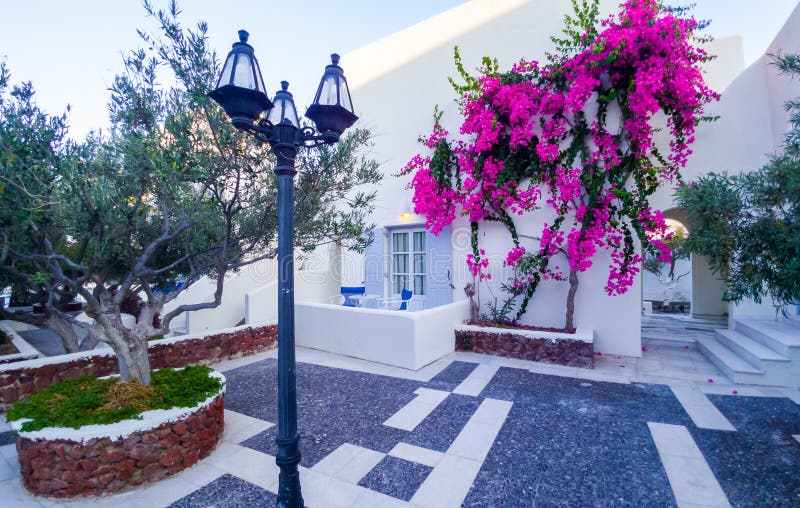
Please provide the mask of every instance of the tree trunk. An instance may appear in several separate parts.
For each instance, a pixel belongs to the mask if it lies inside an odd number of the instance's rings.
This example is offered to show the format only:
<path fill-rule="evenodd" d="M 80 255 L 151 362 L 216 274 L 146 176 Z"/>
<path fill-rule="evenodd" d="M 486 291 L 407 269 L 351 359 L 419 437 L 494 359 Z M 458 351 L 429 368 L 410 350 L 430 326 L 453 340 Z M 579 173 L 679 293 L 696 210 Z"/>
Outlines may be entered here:
<path fill-rule="evenodd" d="M 74 353 L 79 351 L 80 349 L 76 332 L 71 323 L 66 320 L 54 315 L 49 315 L 45 322 L 46 326 L 54 331 L 58 334 L 67 353 Z"/>
<path fill-rule="evenodd" d="M 149 359 L 147 353 L 147 344 L 137 344 L 130 347 L 128 342 L 124 342 L 121 348 L 117 341 L 112 341 L 111 346 L 117 355 L 120 372 L 120 377 L 122 382 L 137 381 L 143 386 L 148 386 L 150 383 L 150 368 Z"/>
<path fill-rule="evenodd" d="M 565 329 L 570 330 L 575 328 L 574 321 L 575 298 L 579 284 L 578 274 L 576 270 L 570 267 L 569 278 L 569 283 L 570 285 L 567 297 L 566 306 Z"/>
<path fill-rule="evenodd" d="M 101 312 L 96 317 L 92 311 L 89 315 L 95 319 L 96 323 L 100 324 L 106 336 L 105 340 L 117 355 L 121 382 L 136 380 L 143 386 L 148 386 L 150 382 L 150 366 L 148 354 L 148 343 L 144 335 L 138 335 L 124 326 L 119 314 L 105 314 Z"/>

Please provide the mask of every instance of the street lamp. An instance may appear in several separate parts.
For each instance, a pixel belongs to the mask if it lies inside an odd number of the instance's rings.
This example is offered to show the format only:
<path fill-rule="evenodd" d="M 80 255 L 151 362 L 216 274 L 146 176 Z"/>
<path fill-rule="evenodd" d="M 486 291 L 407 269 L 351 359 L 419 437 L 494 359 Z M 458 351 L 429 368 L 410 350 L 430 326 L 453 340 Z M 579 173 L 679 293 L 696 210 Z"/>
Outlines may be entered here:
<path fill-rule="evenodd" d="M 344 131 L 358 119 L 354 113 L 347 83 L 342 70 L 338 65 L 339 55 L 331 55 L 332 63 L 326 67 L 313 103 L 307 110 L 306 117 L 315 123 L 319 134 L 310 126 L 301 127 L 292 95 L 288 90 L 288 82 L 283 81 L 272 102 L 268 99 L 258 63 L 252 47 L 248 43 L 248 32 L 239 30 L 240 41 L 235 43 L 227 57 L 215 89 L 209 96 L 222 106 L 236 128 L 246 132 L 263 142 L 269 143 L 277 161 L 275 169 L 278 185 L 278 427 L 276 462 L 280 468 L 277 507 L 298 508 L 303 506 L 298 469 L 301 456 L 297 428 L 296 378 L 295 363 L 293 248 L 294 226 L 294 189 L 295 161 L 298 149 L 336 143 Z"/>

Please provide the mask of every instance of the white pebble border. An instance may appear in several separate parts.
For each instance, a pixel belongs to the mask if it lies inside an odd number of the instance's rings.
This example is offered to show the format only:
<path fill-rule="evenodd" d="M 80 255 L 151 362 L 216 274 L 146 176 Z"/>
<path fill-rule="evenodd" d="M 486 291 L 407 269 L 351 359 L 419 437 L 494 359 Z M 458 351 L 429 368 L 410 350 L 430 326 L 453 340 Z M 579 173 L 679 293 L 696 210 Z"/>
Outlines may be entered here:
<path fill-rule="evenodd" d="M 202 408 L 209 406 L 218 396 L 226 391 L 224 374 L 213 370 L 209 375 L 222 381 L 223 385 L 220 392 L 212 395 L 196 406 L 175 408 L 164 410 L 159 409 L 143 412 L 140 420 L 124 420 L 111 424 L 103 424 L 87 425 L 77 429 L 61 427 L 50 427 L 35 431 L 26 432 L 19 429 L 28 419 L 22 419 L 9 422 L 13 430 L 17 431 L 20 436 L 32 440 L 67 440 L 82 443 L 91 439 L 106 438 L 113 440 L 122 439 L 134 433 L 156 428 L 165 423 L 181 420 Z"/>
<path fill-rule="evenodd" d="M 513 328 L 487 327 L 467 324 L 462 324 L 455 327 L 455 331 L 465 331 L 480 332 L 494 334 L 511 334 L 520 336 L 531 339 L 549 339 L 553 342 L 567 340 L 580 341 L 588 343 L 593 343 L 594 332 L 592 328 L 584 327 L 577 328 L 576 332 L 572 334 L 557 332 L 532 330 Z"/>

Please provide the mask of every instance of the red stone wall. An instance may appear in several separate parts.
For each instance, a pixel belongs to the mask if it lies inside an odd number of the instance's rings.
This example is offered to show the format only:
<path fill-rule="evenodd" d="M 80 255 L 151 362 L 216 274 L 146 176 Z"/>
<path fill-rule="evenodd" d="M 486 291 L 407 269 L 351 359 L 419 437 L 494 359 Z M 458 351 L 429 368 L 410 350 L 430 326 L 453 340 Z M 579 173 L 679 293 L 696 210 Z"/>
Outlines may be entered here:
<path fill-rule="evenodd" d="M 170 344 L 151 343 L 148 351 L 152 368 L 181 367 L 192 364 L 212 364 L 228 359 L 251 354 L 272 348 L 277 342 L 277 324 L 255 328 L 244 328 L 230 332 L 189 339 Z M 95 355 L 64 362 L 49 364 L 38 367 L 7 370 L 0 372 L 0 410 L 6 411 L 12 403 L 26 395 L 37 392 L 59 381 L 72 379 L 89 375 L 103 376 L 118 373 L 117 358 L 113 355 Z"/>
<path fill-rule="evenodd" d="M 32 440 L 19 435 L 16 442 L 23 484 L 34 494 L 57 497 L 89 496 L 115 492 L 149 482 L 156 481 L 192 466 L 199 460 L 208 456 L 222 438 L 224 427 L 224 393 L 218 396 L 210 405 L 196 411 L 181 421 L 165 423 L 153 429 L 137 432 L 123 439 L 114 440 L 107 438 L 91 439 L 83 443 L 66 440 Z"/>
<path fill-rule="evenodd" d="M 588 368 L 594 368 L 594 357 L 593 344 L 577 340 L 558 340 L 530 338 L 512 333 L 495 333 L 467 330 L 455 330 L 456 348 L 474 352 L 555 364 Z"/>

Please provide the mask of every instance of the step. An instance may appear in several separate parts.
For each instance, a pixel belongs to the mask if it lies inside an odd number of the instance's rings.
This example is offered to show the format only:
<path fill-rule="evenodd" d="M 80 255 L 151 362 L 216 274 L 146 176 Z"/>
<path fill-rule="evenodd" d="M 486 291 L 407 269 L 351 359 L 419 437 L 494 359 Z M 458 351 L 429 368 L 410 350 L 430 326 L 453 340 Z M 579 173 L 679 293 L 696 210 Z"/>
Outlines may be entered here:
<path fill-rule="evenodd" d="M 779 353 L 791 359 L 800 359 L 800 327 L 784 322 L 771 319 L 735 319 L 734 329 L 747 336 L 757 341 Z"/>
<path fill-rule="evenodd" d="M 697 345 L 700 351 L 715 365 L 722 370 L 722 372 L 735 382 L 739 383 L 758 384 L 759 379 L 762 378 L 765 371 L 751 364 L 746 361 L 732 350 L 722 344 L 715 337 L 703 337 L 697 339 Z"/>
<path fill-rule="evenodd" d="M 735 352 L 749 363 L 755 366 L 764 369 L 768 369 L 769 362 L 789 362 L 789 358 L 780 354 L 757 341 L 737 331 L 728 329 L 718 329 L 716 332 L 716 338 L 718 342 Z"/>

